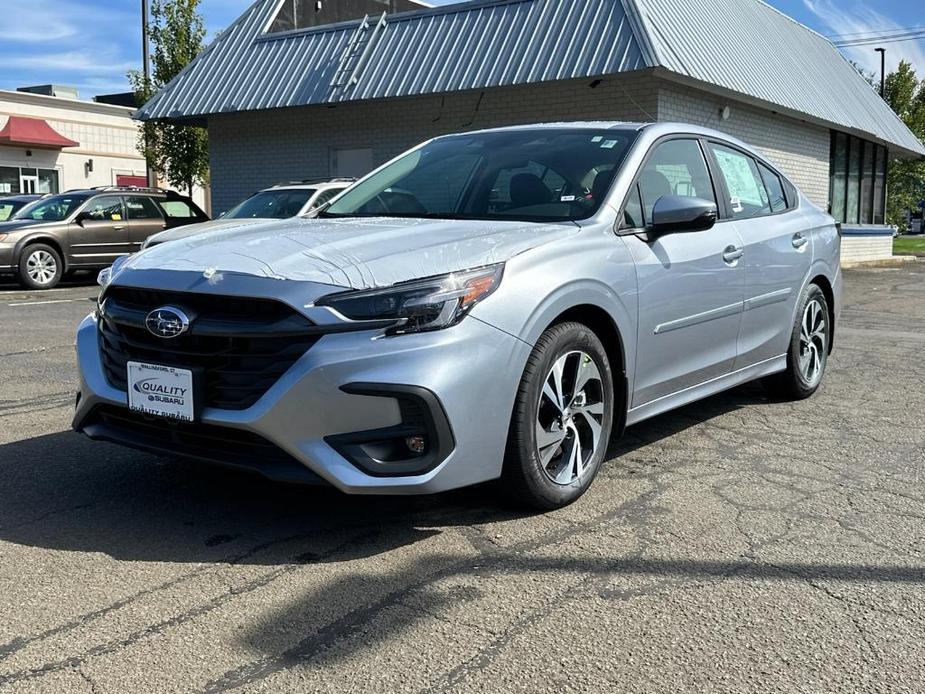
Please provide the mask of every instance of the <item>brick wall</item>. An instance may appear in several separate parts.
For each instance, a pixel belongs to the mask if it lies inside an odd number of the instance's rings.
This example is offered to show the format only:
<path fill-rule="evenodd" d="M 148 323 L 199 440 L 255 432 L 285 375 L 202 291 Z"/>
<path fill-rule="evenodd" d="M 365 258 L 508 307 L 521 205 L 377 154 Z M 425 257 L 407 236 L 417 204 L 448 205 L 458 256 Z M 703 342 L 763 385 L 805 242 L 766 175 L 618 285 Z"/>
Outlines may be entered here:
<path fill-rule="evenodd" d="M 815 203 L 825 209 L 828 203 L 829 183 L 830 130 L 809 124 L 683 86 L 662 81 L 659 91 L 659 120 L 689 122 L 725 132 L 755 147 L 786 174 Z M 727 104 L 730 108 L 730 119 L 722 120 L 719 112 Z"/>
<path fill-rule="evenodd" d="M 428 138 L 442 134 L 504 125 L 569 120 L 674 120 L 692 122 L 725 131 L 758 147 L 818 204 L 825 206 L 828 198 L 829 139 L 828 130 L 732 102 L 730 119 L 722 122 L 718 113 L 727 100 L 661 80 L 644 72 L 605 79 L 593 89 L 588 79 L 432 96 L 246 113 L 223 114 L 209 118 L 214 211 L 221 212 L 255 191 L 282 181 L 333 176 L 332 150 L 372 148 L 377 165 Z"/>
<path fill-rule="evenodd" d="M 850 266 L 862 263 L 888 259 L 893 256 L 893 236 L 877 235 L 879 236 L 846 236 L 842 238 L 841 251 L 841 261 L 843 266 Z"/>

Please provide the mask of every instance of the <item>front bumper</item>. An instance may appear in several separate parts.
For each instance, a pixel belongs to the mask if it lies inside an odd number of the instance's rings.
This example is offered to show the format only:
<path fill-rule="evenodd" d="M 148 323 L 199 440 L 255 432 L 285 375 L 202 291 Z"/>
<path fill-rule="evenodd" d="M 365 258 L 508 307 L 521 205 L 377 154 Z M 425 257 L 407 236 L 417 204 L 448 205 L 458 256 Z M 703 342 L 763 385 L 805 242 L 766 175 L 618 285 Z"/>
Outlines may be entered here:
<path fill-rule="evenodd" d="M 80 325 L 77 336 L 80 389 L 73 427 L 91 437 L 160 452 L 178 453 L 226 465 L 253 469 L 274 480 L 307 482 L 324 481 L 347 493 L 388 494 L 434 493 L 496 479 L 500 474 L 513 402 L 530 346 L 472 317 L 447 330 L 387 338 L 378 331 L 327 334 L 314 344 L 252 407 L 238 411 L 205 408 L 194 428 L 140 417 L 128 410 L 126 393 L 111 386 L 103 372 L 96 319 L 89 315 Z M 364 463 L 355 448 L 371 432 L 401 433 L 408 417 L 403 394 L 409 394 L 431 419 L 431 458 L 420 472 L 406 474 Z"/>
<path fill-rule="evenodd" d="M 0 242 L 0 273 L 4 274 L 12 272 L 16 269 L 13 261 L 14 257 L 15 243 L 9 242 Z"/>

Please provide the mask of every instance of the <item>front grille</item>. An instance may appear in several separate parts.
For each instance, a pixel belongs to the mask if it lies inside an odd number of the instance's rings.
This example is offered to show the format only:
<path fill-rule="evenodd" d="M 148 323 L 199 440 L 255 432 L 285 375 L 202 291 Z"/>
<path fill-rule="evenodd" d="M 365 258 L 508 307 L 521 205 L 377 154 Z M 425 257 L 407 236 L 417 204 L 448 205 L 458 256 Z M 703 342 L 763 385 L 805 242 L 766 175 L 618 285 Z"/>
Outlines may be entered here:
<path fill-rule="evenodd" d="M 270 300 L 116 287 L 110 287 L 100 310 L 99 341 L 105 375 L 111 386 L 127 391 L 127 362 L 134 361 L 190 369 L 200 374 L 203 404 L 208 407 L 230 410 L 242 410 L 254 405 L 319 338 L 318 330 L 312 322 L 285 304 Z M 171 339 L 156 338 L 144 325 L 149 312 L 165 306 L 181 308 L 192 320 L 187 334 Z"/>
<path fill-rule="evenodd" d="M 111 441 L 145 450 L 182 455 L 213 463 L 252 470 L 281 481 L 320 484 L 321 479 L 280 448 L 255 433 L 210 424 L 179 422 L 151 417 L 113 406 L 97 406 L 79 428 L 93 438 Z"/>

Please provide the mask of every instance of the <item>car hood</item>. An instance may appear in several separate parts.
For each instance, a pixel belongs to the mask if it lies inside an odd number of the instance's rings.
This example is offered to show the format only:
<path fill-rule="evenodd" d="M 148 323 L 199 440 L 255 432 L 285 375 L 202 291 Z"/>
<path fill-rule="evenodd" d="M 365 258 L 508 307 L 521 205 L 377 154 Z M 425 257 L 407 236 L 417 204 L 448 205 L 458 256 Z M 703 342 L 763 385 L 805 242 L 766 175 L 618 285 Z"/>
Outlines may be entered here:
<path fill-rule="evenodd" d="M 33 227 L 55 225 L 65 224 L 67 222 L 60 222 L 36 220 L 10 220 L 8 221 L 0 222 L 0 233 L 10 233 L 24 229 Z"/>
<path fill-rule="evenodd" d="M 248 226 L 257 223 L 272 221 L 267 219 L 252 218 L 250 219 L 220 219 L 173 228 L 152 235 L 148 240 L 152 245 L 180 239 L 218 229 Z"/>
<path fill-rule="evenodd" d="M 382 218 L 360 219 L 311 219 L 297 218 L 280 222 L 214 230 L 150 248 L 131 257 L 119 271 L 164 270 L 218 273 L 237 273 L 269 278 L 312 282 L 361 289 L 381 287 L 417 278 L 433 276 L 505 261 L 527 250 L 578 232 L 580 227 L 573 223 L 538 223 L 456 220 L 429 220 Z"/>

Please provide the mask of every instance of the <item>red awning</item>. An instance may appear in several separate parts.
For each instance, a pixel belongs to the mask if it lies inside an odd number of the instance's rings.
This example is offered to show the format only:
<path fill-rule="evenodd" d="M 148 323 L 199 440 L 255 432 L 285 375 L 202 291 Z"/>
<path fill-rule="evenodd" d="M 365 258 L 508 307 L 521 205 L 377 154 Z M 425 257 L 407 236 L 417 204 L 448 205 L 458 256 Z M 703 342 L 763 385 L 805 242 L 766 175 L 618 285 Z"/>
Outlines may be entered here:
<path fill-rule="evenodd" d="M 4 145 L 52 149 L 58 149 L 79 146 L 79 142 L 74 141 L 64 137 L 55 131 L 45 120 L 19 116 L 10 116 L 5 126 L 0 132 L 0 145 Z"/>

